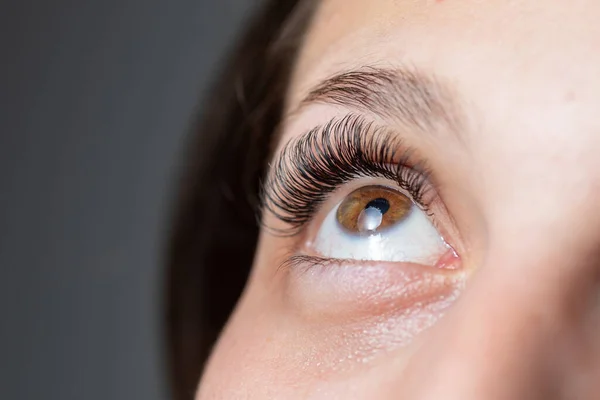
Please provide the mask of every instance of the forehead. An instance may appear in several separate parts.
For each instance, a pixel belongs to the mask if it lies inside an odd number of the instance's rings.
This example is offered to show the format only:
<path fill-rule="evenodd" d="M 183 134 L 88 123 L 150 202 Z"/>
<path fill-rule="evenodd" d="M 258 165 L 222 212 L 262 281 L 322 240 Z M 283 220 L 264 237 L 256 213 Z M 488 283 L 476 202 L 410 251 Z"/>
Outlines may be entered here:
<path fill-rule="evenodd" d="M 468 98 L 480 102 L 479 97 L 489 97 L 489 91 L 502 86 L 503 90 L 497 92 L 495 98 L 497 103 L 502 95 L 512 97 L 511 90 L 520 92 L 523 101 L 532 96 L 559 101 L 564 97 L 593 95 L 598 90 L 597 79 L 589 80 L 597 74 L 600 63 L 600 25 L 596 22 L 600 16 L 600 3 L 593 1 L 572 1 L 567 4 L 561 0 L 539 1 L 534 0 L 524 1 L 415 0 L 411 1 L 385 0 L 323 0 L 320 5 L 299 60 L 290 93 L 290 104 L 294 104 L 319 81 L 338 72 L 366 65 L 389 66 L 408 64 L 429 72 L 433 72 L 450 81 L 455 81 Z"/>

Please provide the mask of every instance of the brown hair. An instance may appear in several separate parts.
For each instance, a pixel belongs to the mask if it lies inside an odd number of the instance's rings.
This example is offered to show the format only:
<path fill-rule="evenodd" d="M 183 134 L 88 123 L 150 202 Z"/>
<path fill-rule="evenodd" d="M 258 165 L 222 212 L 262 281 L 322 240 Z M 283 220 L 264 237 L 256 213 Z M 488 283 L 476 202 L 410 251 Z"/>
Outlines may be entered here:
<path fill-rule="evenodd" d="M 282 114 L 285 96 L 298 50 L 314 9 L 314 2 L 303 0 L 272 0 L 267 2 L 250 24 L 210 93 L 202 116 L 196 125 L 188 149 L 167 252 L 166 306 L 168 356 L 174 399 L 179 400 L 192 399 L 205 361 L 212 347 L 242 291 L 250 270 L 258 236 L 257 222 L 259 183 L 265 172 L 270 142 L 278 127 Z"/>

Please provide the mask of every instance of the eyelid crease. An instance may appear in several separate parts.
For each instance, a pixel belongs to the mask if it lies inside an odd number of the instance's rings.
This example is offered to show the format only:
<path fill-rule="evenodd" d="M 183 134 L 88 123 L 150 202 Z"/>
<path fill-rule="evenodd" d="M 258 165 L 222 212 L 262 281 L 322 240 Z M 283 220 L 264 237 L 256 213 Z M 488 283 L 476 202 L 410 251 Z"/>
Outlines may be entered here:
<path fill-rule="evenodd" d="M 396 182 L 399 187 L 407 191 L 419 206 L 428 211 L 427 197 L 429 172 L 424 160 L 416 160 L 414 149 L 408 147 L 398 135 L 383 127 L 379 127 L 358 114 L 349 114 L 341 118 L 335 118 L 323 125 L 315 128 L 288 143 L 270 166 L 266 179 L 261 188 L 261 210 L 270 212 L 281 221 L 289 225 L 289 229 L 269 229 L 279 235 L 292 236 L 300 232 L 307 222 L 311 220 L 318 210 L 319 206 L 328 199 L 328 195 L 344 184 L 361 177 L 382 177 Z"/>

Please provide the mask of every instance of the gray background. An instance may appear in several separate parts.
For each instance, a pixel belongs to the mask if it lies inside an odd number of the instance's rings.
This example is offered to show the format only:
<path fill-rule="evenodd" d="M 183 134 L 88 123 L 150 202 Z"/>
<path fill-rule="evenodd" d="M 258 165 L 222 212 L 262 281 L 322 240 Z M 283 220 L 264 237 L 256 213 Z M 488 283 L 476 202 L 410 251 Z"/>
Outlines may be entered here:
<path fill-rule="evenodd" d="M 0 195 L 0 399 L 167 399 L 160 333 L 160 259 L 166 219 L 178 158 L 191 116 L 224 51 L 250 9 L 251 0 L 11 0 L 0 5 L 1 78 Z"/>

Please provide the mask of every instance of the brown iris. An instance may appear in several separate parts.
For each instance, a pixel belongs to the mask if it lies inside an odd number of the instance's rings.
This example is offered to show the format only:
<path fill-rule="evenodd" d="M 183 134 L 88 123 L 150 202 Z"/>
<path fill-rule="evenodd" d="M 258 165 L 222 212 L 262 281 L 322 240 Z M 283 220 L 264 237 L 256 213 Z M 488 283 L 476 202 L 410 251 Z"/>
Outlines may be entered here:
<path fill-rule="evenodd" d="M 410 198 L 398 191 L 384 186 L 374 185 L 362 187 L 352 192 L 343 200 L 338 209 L 336 214 L 336 218 L 339 224 L 347 231 L 351 233 L 375 233 L 394 225 L 408 216 L 413 203 Z"/>

